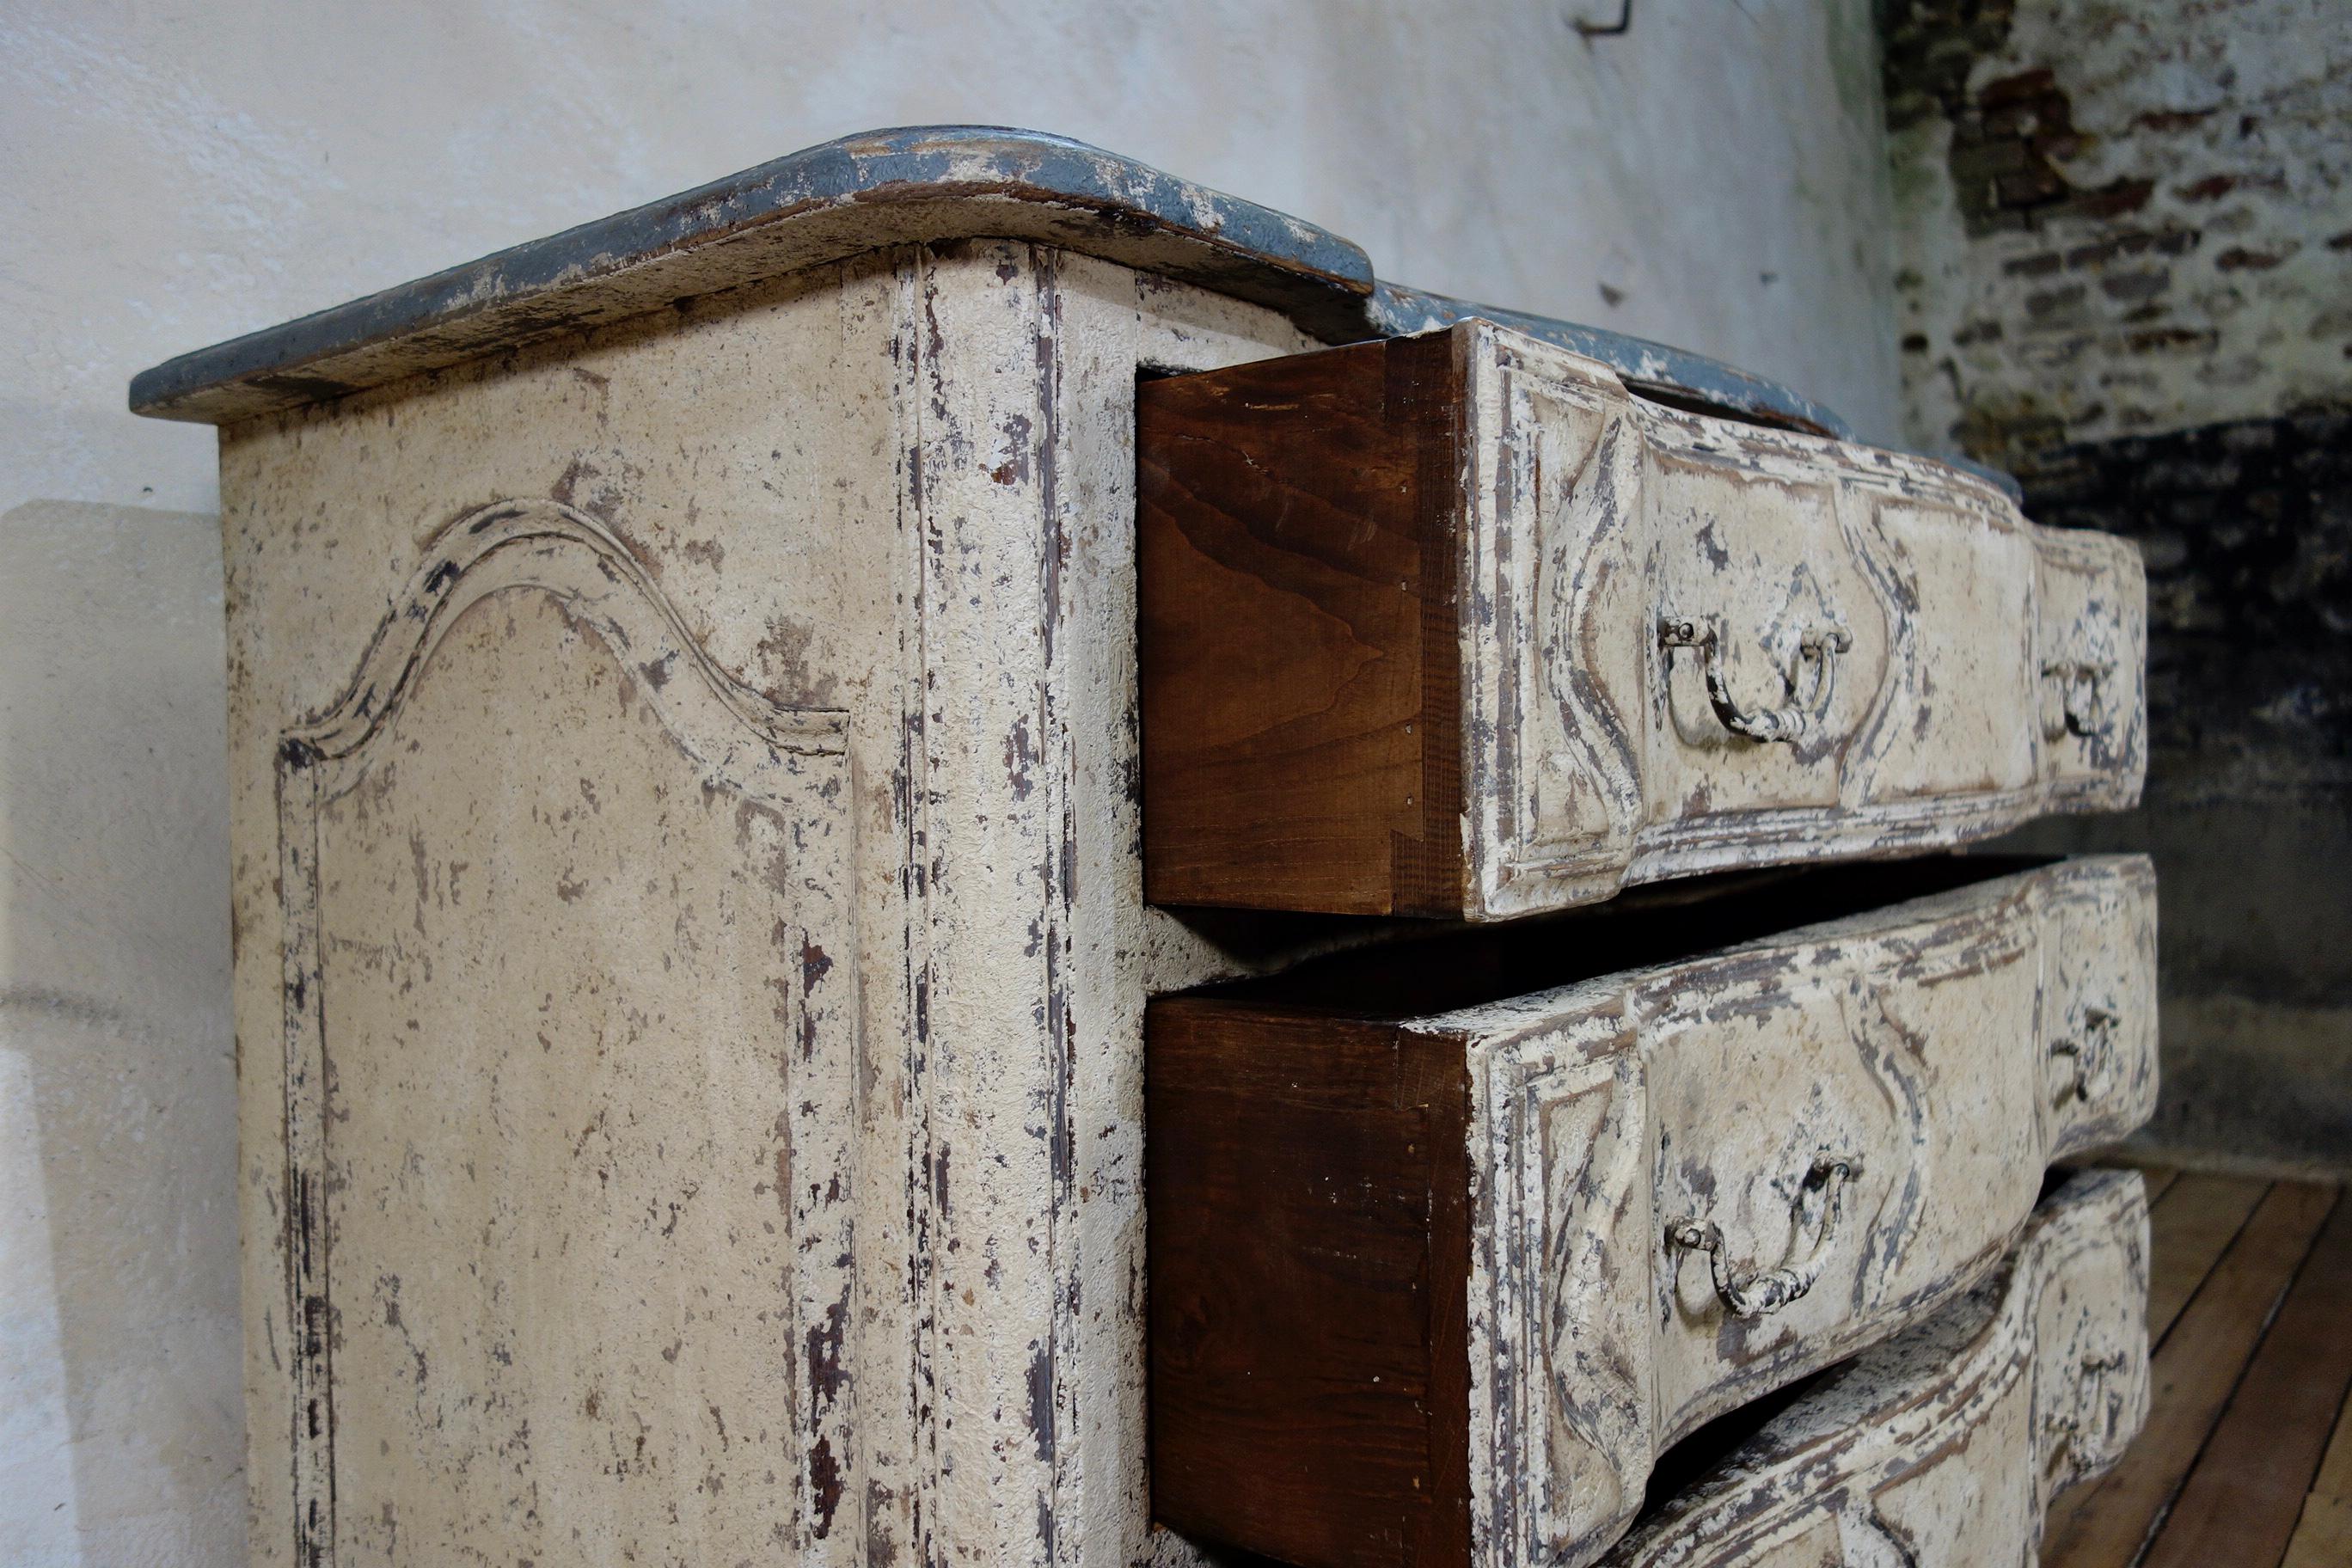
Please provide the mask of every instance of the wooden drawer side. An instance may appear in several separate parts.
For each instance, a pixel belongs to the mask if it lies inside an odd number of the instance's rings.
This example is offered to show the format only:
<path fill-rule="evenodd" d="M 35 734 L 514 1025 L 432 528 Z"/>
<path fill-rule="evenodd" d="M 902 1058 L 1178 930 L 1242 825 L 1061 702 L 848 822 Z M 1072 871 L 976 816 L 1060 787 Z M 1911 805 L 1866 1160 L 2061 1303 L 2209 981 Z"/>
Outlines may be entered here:
<path fill-rule="evenodd" d="M 1461 1281 L 1468 1272 L 1467 1091 L 1460 1046 L 1386 1026 L 1242 1009 L 1182 997 L 1154 1001 L 1147 1011 L 1146 1127 L 1153 1520 L 1189 1535 L 1245 1546 L 1308 1567 L 1371 1562 L 1458 1564 L 1468 1562 L 1466 1426 L 1468 1356 Z"/>
<path fill-rule="evenodd" d="M 1139 635 L 1146 898 L 1156 902 L 1297 908 L 1360 914 L 1448 914 L 1461 908 L 1456 593 L 1453 510 L 1460 377 L 1455 340 L 1443 335 L 1248 363 L 1219 373 L 1141 383 L 1137 395 Z"/>

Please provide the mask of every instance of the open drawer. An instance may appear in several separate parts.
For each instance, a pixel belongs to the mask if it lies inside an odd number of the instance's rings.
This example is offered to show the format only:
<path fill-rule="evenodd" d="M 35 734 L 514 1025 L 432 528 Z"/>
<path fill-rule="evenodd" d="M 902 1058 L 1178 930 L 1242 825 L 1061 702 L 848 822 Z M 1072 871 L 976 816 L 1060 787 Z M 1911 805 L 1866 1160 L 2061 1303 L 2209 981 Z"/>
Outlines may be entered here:
<path fill-rule="evenodd" d="M 1900 1563 L 1915 1568 L 1963 1568 L 2033 1563 L 2049 1504 L 2061 1490 L 2108 1469 L 2139 1429 L 2147 1408 L 2147 1211 L 2138 1174 L 2102 1170 L 2073 1175 L 2040 1205 L 2012 1257 L 1983 1282 L 1925 1322 L 1820 1377 L 1643 1520 L 1602 1561 L 1604 1568 L 1811 1568 L 1825 1563 Z"/>
<path fill-rule="evenodd" d="M 1420 338 L 1366 343 L 1145 383 L 1138 395 L 1139 629 L 1146 898 L 1156 902 L 1489 919 L 1605 900 L 1626 885 L 1713 869 L 1916 851 L 1997 831 L 2044 812 L 2130 805 L 2144 774 L 2145 584 L 2136 548 L 2105 534 L 2039 529 L 1983 479 L 1933 460 L 1678 411 L 1633 395 L 1608 367 L 1483 321 Z"/>
<path fill-rule="evenodd" d="M 1276 978 L 1155 999 L 1146 1013 L 1152 1510 L 1166 1525 L 1299 1563 L 1588 1563 L 1635 1517 L 1655 1455 L 1706 1421 L 1891 1335 L 1968 1288 L 2011 1248 L 2053 1158 L 2122 1136 L 2147 1116 L 2155 1095 L 2154 881 L 2141 857 L 2030 864 L 1964 858 L 1755 879 L 1696 900 L 1656 890 L 1604 911 L 1326 959 Z"/>

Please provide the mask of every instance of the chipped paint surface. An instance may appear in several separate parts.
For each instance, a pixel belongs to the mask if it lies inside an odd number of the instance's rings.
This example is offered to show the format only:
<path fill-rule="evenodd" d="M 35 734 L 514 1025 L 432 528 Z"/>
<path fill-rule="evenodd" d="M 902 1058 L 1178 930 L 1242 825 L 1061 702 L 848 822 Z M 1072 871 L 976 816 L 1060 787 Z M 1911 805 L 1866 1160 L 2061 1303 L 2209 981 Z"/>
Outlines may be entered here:
<path fill-rule="evenodd" d="M 846 1134 L 855 1110 L 847 1016 L 822 945 L 847 943 L 835 802 L 846 788 L 842 714 L 774 705 L 710 668 L 624 545 L 593 520 L 555 501 L 504 502 L 456 521 L 435 540 L 334 711 L 286 735 L 278 749 L 286 1016 L 286 1237 L 297 1542 L 312 1556 L 386 1557 L 460 1555 L 484 1531 L 508 1531 L 517 1552 L 627 1559 L 681 1540 L 721 1558 L 773 1543 L 767 1521 L 726 1509 L 721 1494 L 788 1478 L 805 1555 L 829 1536 L 842 1493 L 835 1454 L 853 1427 L 841 1340 L 851 1303 Z M 772 1194 L 772 1215 L 700 1200 L 730 1174 Z M 659 942 L 627 927 L 656 910 L 673 918 Z M 436 1092 L 455 1079 L 476 1087 L 453 1106 Z M 705 1260 L 690 1275 L 674 1266 L 678 1247 Z"/>
<path fill-rule="evenodd" d="M 1625 884 L 1729 867 L 1952 845 L 2053 810 L 2117 809 L 2137 800 L 2145 769 L 2145 584 L 2136 549 L 2108 535 L 2036 529 L 1993 488 L 1951 467 L 1883 450 L 1682 413 L 1634 397 L 1605 365 L 1500 326 L 1478 325 L 1467 340 L 1475 402 L 1469 441 L 1462 647 L 1469 909 L 1487 918 L 1608 897 Z"/>
<path fill-rule="evenodd" d="M 1148 1536 L 1141 1405 L 1140 1011 L 1145 991 L 1278 961 L 1315 934 L 1213 936 L 1142 909 L 1136 857 L 1130 415 L 1138 366 L 1193 369 L 1307 346 L 1277 315 L 1082 256 L 995 243 L 887 254 L 433 383 L 233 429 L 225 441 L 255 1560 L 367 1563 L 400 1553 L 619 1563 L 659 1534 L 712 1555 L 876 1563 L 1181 1561 L 1183 1543 Z"/>
<path fill-rule="evenodd" d="M 809 148 L 688 192 L 297 321 L 185 355 L 142 374 L 130 392 L 135 412 L 216 424 L 325 400 L 562 332 L 574 331 L 893 245 L 994 237 L 1055 242 L 1283 308 L 1307 324 L 1346 336 L 1372 282 L 1370 259 L 1355 245 L 1304 221 L 1190 183 L 1066 137 L 996 127 L 936 126 L 872 132 Z"/>
<path fill-rule="evenodd" d="M 1833 412 L 1763 378 L 1668 345 L 1520 311 L 1477 304 L 1383 281 L 1378 284 L 1367 306 L 1368 316 L 1382 335 L 1403 336 L 1444 329 L 1456 321 L 1475 318 L 1495 321 L 1607 364 L 1629 383 L 1664 389 L 1771 424 L 1850 439 L 1851 428 Z"/>
<path fill-rule="evenodd" d="M 1998 1264 L 2026 1221 L 2050 1161 L 2118 1137 L 2145 1120 L 2155 1100 L 2154 880 L 2144 858 L 2112 857 L 2029 872 L 1675 964 L 1423 1021 L 1468 1034 L 1474 1089 L 1473 1167 L 1482 1173 L 1470 1285 L 1473 1557 L 1485 1564 L 1593 1562 L 1633 1520 L 1656 1455 L 1704 1422 L 1917 1321 Z M 1807 1281 L 1748 1317 L 1729 1309 L 1706 1258 L 1667 1238 L 1686 1226 L 1719 1234 L 1729 1269 L 1756 1280 L 1783 1269 Z M 1843 1184 L 1833 1205 L 1821 1188 L 1833 1162 Z"/>
<path fill-rule="evenodd" d="M 1822 1562 L 1948 1568 L 2032 1561 L 2052 1498 L 2112 1467 L 2144 1422 L 2148 1398 L 2147 1293 L 2149 1224 L 2141 1177 L 2130 1172 L 2089 1172 L 2072 1178 L 2038 1209 L 2012 1257 L 1995 1273 L 1928 1321 L 1832 1373 L 1601 1559 L 1607 1568 L 1807 1568 Z"/>

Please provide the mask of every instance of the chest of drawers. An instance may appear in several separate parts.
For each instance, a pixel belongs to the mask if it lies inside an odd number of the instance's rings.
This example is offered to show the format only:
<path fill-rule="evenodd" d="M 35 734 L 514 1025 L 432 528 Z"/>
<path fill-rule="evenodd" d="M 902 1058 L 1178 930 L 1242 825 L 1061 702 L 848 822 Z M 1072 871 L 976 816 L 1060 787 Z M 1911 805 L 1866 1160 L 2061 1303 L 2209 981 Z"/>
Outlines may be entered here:
<path fill-rule="evenodd" d="M 2042 534 L 1977 479 L 1845 442 L 1833 417 L 1785 390 L 1685 354 L 1396 289 L 1337 236 L 1058 138 L 957 127 L 853 138 L 142 374 L 134 407 L 222 426 L 253 1561 L 1195 1563 L 1179 1480 L 1154 1475 L 1151 1313 L 1187 1296 L 1181 1225 L 1146 1224 L 1146 1010 L 1151 1001 L 1405 934 L 1366 910 L 1491 918 L 1595 902 L 1623 883 L 1938 845 L 2053 805 L 2127 797 L 2138 770 L 2137 578 L 2110 542 Z M 1422 1478 L 1453 1512 L 1427 1539 L 1505 1562 L 1605 1547 L 1661 1449 L 1706 1415 L 1913 1322 L 1995 1266 L 2050 1156 L 2127 1126 L 2148 1093 L 2145 868 L 2103 862 L 1980 875 L 1892 868 L 1868 886 L 1762 881 L 1729 902 L 1650 889 L 1718 936 L 1634 951 L 1646 917 L 1605 909 L 1464 933 L 1465 973 L 1575 928 L 1596 944 L 1547 984 L 1491 992 L 1477 1020 L 1410 1010 L 1382 1025 L 1450 1071 L 1419 1215 L 1339 1197 L 1334 1226 L 1387 1215 L 1452 1345 L 1414 1373 L 1486 1424 Z M 1171 651 L 1163 550 L 1187 538 L 1152 432 L 1204 372 L 1371 360 L 1383 344 L 1461 368 L 1443 441 L 1367 452 L 1415 481 L 1396 601 L 1358 617 L 1372 677 L 1370 778 L 1417 777 L 1329 893 L 1145 889 L 1185 808 L 1163 755 Z M 1543 1368 L 1583 1346 L 1643 1370 L 1630 1395 Z M 1583 1478 L 1549 1500 L 1496 1487 L 1496 1465 Z M 2000 635 L 1946 668 L 1966 599 Z M 1202 718 L 1194 768 L 1229 771 L 1235 735 Z M 1804 697 L 1788 739 L 1725 725 Z M 1738 1074 L 1779 1121 L 1715 1114 Z M 1577 550 L 1623 591 L 1579 601 Z M 1727 1298 L 1778 1305 L 1707 1331 Z M 1594 1183 L 1623 1214 L 1561 1207 Z M 1262 823 L 1301 808 L 1269 784 Z"/>

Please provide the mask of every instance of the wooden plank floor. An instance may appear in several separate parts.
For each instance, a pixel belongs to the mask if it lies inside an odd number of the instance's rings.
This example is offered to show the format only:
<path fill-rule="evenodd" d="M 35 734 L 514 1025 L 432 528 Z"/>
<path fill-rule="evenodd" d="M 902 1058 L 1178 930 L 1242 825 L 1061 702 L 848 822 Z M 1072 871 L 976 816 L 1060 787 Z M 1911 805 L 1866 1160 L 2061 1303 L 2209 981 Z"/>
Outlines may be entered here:
<path fill-rule="evenodd" d="M 2352 1568 L 2352 1206 L 2337 1185 L 2187 1173 L 2148 1173 L 2152 1236 L 2150 1304 L 2151 1405 L 2146 1426 L 2121 1463 L 2102 1480 L 2062 1496 L 2051 1510 L 2042 1552 L 2042 1568 Z"/>

